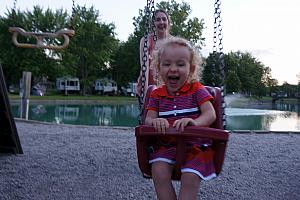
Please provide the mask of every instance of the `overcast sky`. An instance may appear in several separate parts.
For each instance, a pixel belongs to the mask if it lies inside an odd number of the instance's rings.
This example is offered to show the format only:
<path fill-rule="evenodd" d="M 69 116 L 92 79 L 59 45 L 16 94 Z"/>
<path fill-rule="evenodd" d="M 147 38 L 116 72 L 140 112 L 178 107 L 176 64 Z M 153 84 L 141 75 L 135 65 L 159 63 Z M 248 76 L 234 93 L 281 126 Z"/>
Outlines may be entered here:
<path fill-rule="evenodd" d="M 266 66 L 272 68 L 272 76 L 277 79 L 280 83 L 286 81 L 291 84 L 297 84 L 298 80 L 296 75 L 300 73 L 299 47 L 300 45 L 300 0 L 221 0 L 223 35 L 223 40 L 224 52 L 236 51 L 249 52 Z M 138 11 L 146 5 L 147 1 L 143 0 L 75 0 L 75 3 L 81 6 L 85 5 L 89 7 L 93 5 L 100 13 L 102 21 L 115 24 L 117 36 L 120 40 L 126 41 L 129 34 L 133 32 L 134 27 L 132 18 L 138 15 Z M 214 0 L 184 0 L 192 7 L 192 17 L 203 18 L 206 26 L 204 33 L 206 40 L 206 46 L 203 50 L 202 54 L 207 56 L 207 52 L 212 52 L 213 42 L 213 34 Z M 64 8 L 71 12 L 72 4 L 72 0 L 17 0 L 17 9 L 32 9 L 33 5 L 40 5 L 45 9 L 49 7 L 52 9 Z M 5 10 L 13 8 L 13 0 L 1 0 L 0 15 L 4 16 Z M 177 0 L 178 3 L 183 1 Z"/>

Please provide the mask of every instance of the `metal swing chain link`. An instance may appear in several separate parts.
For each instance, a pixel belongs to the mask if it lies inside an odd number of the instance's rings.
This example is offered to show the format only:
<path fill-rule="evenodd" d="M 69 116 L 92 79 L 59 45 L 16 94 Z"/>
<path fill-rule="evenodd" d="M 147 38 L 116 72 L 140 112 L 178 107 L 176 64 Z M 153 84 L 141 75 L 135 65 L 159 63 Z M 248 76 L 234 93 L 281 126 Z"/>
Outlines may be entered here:
<path fill-rule="evenodd" d="M 221 6 L 221 0 L 215 0 L 215 4 L 214 5 L 215 9 L 214 18 L 215 16 L 214 27 L 214 35 L 213 40 L 214 44 L 213 48 L 214 56 L 218 55 L 218 59 L 219 67 L 221 78 L 221 91 L 222 101 L 221 99 L 222 107 L 222 116 L 223 126 L 224 130 L 226 127 L 226 123 L 225 106 L 226 108 L 225 99 L 225 64 L 224 57 L 222 39 L 223 41 L 222 28 L 223 30 L 221 23 L 222 22 L 220 4 Z"/>
<path fill-rule="evenodd" d="M 139 97 L 138 96 L 139 105 L 139 109 L 140 111 L 138 119 L 139 123 L 140 124 L 144 123 L 142 121 L 144 110 L 143 108 L 144 106 L 145 89 L 146 85 L 146 74 L 147 68 L 146 64 L 148 60 L 148 54 L 147 56 L 148 48 L 148 38 L 150 31 L 152 27 L 151 22 L 150 24 L 151 18 L 151 3 L 153 8 L 154 8 L 154 0 L 147 0 L 146 13 L 145 31 L 144 36 L 143 54 L 142 61 L 142 67 L 141 86 L 141 93 Z"/>
<path fill-rule="evenodd" d="M 16 26 L 15 22 L 16 20 L 17 15 L 16 10 L 16 8 L 17 0 L 14 0 L 13 4 L 12 15 L 13 25 Z"/>
<path fill-rule="evenodd" d="M 76 9 L 75 11 L 75 0 L 72 0 L 72 12 L 70 20 L 70 26 L 69 24 L 70 29 L 75 30 L 75 25 L 74 24 L 75 22 L 74 21 Z"/>
<path fill-rule="evenodd" d="M 17 0 L 14 0 L 13 5 L 13 9 L 15 12 L 16 8 Z"/>
<path fill-rule="evenodd" d="M 216 10 L 216 9 L 215 7 L 214 18 L 214 26 L 213 43 L 213 58 L 214 58 L 211 71 L 212 79 L 212 86 L 217 86 L 216 73 L 216 67 L 217 61 L 216 63 L 217 49 L 217 42 L 218 36 L 217 38 L 218 30 L 218 24 L 217 22 L 218 18 L 218 14 Z"/>
<path fill-rule="evenodd" d="M 153 1 L 151 9 L 152 13 L 152 25 L 151 30 L 153 34 L 154 47 L 156 50 L 156 43 L 158 39 L 157 34 L 155 23 L 156 19 L 155 18 L 156 13 L 154 5 L 154 1 Z M 158 70 L 154 70 L 156 71 L 151 71 L 154 73 L 152 74 L 154 77 L 154 81 L 155 79 L 156 84 L 159 84 L 157 83 L 159 75 Z"/>
<path fill-rule="evenodd" d="M 155 11 L 154 0 L 152 0 L 151 11 L 152 15 L 151 20 L 152 18 L 151 23 L 152 21 L 151 26 L 151 30 L 154 36 L 153 39 L 155 44 L 158 38 L 157 37 L 155 23 Z"/>

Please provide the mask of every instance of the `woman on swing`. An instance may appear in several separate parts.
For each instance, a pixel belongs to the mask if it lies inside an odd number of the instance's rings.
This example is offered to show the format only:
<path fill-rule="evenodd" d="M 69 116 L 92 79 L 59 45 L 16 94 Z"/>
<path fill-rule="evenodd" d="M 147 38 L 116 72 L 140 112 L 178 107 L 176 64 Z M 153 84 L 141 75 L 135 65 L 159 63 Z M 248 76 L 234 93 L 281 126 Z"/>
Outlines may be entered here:
<path fill-rule="evenodd" d="M 161 39 L 167 38 L 171 36 L 170 33 L 171 23 L 170 18 L 166 11 L 159 9 L 160 10 L 155 10 L 154 15 L 154 23 L 157 39 L 157 41 L 154 40 L 154 33 L 149 34 L 147 37 L 148 37 L 148 41 L 147 46 L 148 48 L 146 54 L 148 58 L 146 64 L 145 62 L 147 69 L 145 74 L 146 76 L 146 80 L 145 89 L 147 90 L 148 86 L 151 85 L 156 85 L 155 81 L 154 80 L 154 74 L 153 69 L 150 69 L 150 64 L 152 59 L 151 56 L 157 42 L 158 44 Z M 140 96 L 141 94 L 141 87 L 142 83 L 141 82 L 142 72 L 144 49 L 145 38 L 143 36 L 140 41 L 140 48 L 139 46 L 140 54 L 140 63 L 141 67 L 140 74 L 137 81 L 137 95 Z"/>
<path fill-rule="evenodd" d="M 201 60 L 197 51 L 191 46 L 187 40 L 177 37 L 173 37 L 162 40 L 157 50 L 154 51 L 153 58 L 151 65 L 157 69 L 159 79 L 157 83 L 161 83 L 157 89 L 153 90 L 150 96 L 149 102 L 146 108 L 148 110 L 144 124 L 152 126 L 159 132 L 164 133 L 169 127 L 173 127 L 179 130 L 184 130 L 185 127 L 191 125 L 208 127 L 215 121 L 216 117 L 215 111 L 211 102 L 212 96 L 198 80 L 201 64 Z M 214 151 L 211 148 L 212 140 L 203 138 L 195 140 L 191 139 L 187 139 L 187 151 L 185 156 L 185 160 L 181 168 L 181 185 L 178 198 L 182 200 L 185 199 L 190 200 L 197 199 L 201 179 L 206 180 L 210 180 L 216 176 L 213 160 Z M 151 166 L 151 171 L 154 184 L 158 199 L 162 200 L 166 199 L 171 200 L 176 199 L 176 194 L 171 181 L 172 172 L 174 168 L 176 153 L 176 140 L 170 136 L 158 137 L 158 142 L 154 147 L 149 159 Z"/>

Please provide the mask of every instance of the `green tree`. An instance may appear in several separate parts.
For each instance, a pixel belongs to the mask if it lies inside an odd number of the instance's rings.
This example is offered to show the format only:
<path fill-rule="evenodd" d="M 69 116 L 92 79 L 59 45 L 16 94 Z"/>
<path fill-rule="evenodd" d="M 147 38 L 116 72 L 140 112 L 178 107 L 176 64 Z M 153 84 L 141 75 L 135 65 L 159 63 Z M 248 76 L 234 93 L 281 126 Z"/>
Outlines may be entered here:
<path fill-rule="evenodd" d="M 44 12 L 40 7 L 35 6 L 33 11 L 22 12 L 19 10 L 15 11 L 9 11 L 6 17 L 0 17 L 0 43 L 2 50 L 0 54 L 1 61 L 9 84 L 13 83 L 17 83 L 23 71 L 31 71 L 37 81 L 42 77 L 47 77 L 53 81 L 60 76 L 76 76 L 81 79 L 83 87 L 83 95 L 96 77 L 111 76 L 111 67 L 112 57 L 117 47 L 118 41 L 115 37 L 115 25 L 102 23 L 99 19 L 99 12 L 93 8 L 80 7 L 76 6 L 73 20 L 71 22 L 67 13 L 60 10 L 54 12 L 48 9 Z M 75 35 L 71 40 L 69 47 L 62 51 L 16 48 L 11 42 L 11 36 L 8 31 L 8 26 L 16 26 L 21 27 L 27 31 L 38 32 L 55 32 L 59 30 L 70 26 L 71 24 L 75 29 Z M 36 44 L 33 38 L 20 37 L 18 41 Z M 55 45 L 63 42 L 59 39 L 49 39 L 49 43 Z"/>
<path fill-rule="evenodd" d="M 37 6 L 35 6 L 32 11 L 21 12 L 20 10 L 7 12 L 6 17 L 0 17 L 0 57 L 8 85 L 13 84 L 17 84 L 22 75 L 22 71 L 31 71 L 33 76 L 34 82 L 38 82 L 43 77 L 48 77 L 51 79 L 55 77 L 59 72 L 59 64 L 57 59 L 55 59 L 55 55 L 41 49 L 23 49 L 14 46 L 11 40 L 11 35 L 8 31 L 8 28 L 12 26 L 17 26 L 22 28 L 27 31 L 33 31 L 54 32 L 65 27 L 68 20 L 67 13 L 60 10 L 53 12 L 49 9 L 43 12 L 41 8 Z M 37 42 L 32 38 L 18 37 L 19 42 L 30 43 L 34 44 Z M 53 43 L 60 42 L 52 40 Z"/>
<path fill-rule="evenodd" d="M 270 97 L 272 95 L 270 94 L 277 92 L 278 81 L 275 79 L 269 78 L 271 79 L 268 79 L 267 83 L 267 87 L 269 94 Z"/>
<path fill-rule="evenodd" d="M 243 53 L 239 51 L 237 52 L 231 52 L 224 55 L 225 69 L 225 84 L 227 92 L 235 92 L 239 91 L 247 95 L 252 95 L 261 96 L 267 94 L 267 86 L 272 82 L 273 84 L 277 83 L 271 78 L 271 69 L 265 66 L 249 53 Z M 206 60 L 204 67 L 203 76 L 203 80 L 204 84 L 209 85 L 213 85 L 220 86 L 221 80 L 221 75 L 219 67 L 219 63 L 218 54 L 211 53 Z"/>
<path fill-rule="evenodd" d="M 82 95 L 89 91 L 91 85 L 96 78 L 107 77 L 111 77 L 112 68 L 111 67 L 112 58 L 118 45 L 118 41 L 115 37 L 115 27 L 113 23 L 105 24 L 99 20 L 99 11 L 95 10 L 94 7 L 89 8 L 77 6 L 75 10 L 76 15 L 74 19 L 75 29 L 75 35 L 72 39 L 72 41 L 67 49 L 62 54 L 62 66 L 67 69 L 68 75 L 80 77 L 82 88 Z"/>
<path fill-rule="evenodd" d="M 229 93 L 236 92 L 240 91 L 241 83 L 238 76 L 237 75 L 235 71 L 228 71 L 226 81 L 225 80 L 226 92 Z"/>
<path fill-rule="evenodd" d="M 297 85 L 292 85 L 286 82 L 284 82 L 279 88 L 281 89 L 279 90 L 286 92 L 288 95 L 288 97 L 294 97 L 294 95 L 298 92 L 300 91 L 297 91 Z"/>
<path fill-rule="evenodd" d="M 145 31 L 146 17 L 146 8 L 143 10 L 139 10 L 139 15 L 133 18 L 134 32 L 130 36 L 127 41 L 121 44 L 120 45 L 114 58 L 114 62 L 112 63 L 113 71 L 113 76 L 118 83 L 118 85 L 125 85 L 129 82 L 136 81 L 138 76 L 140 72 L 139 51 L 139 44 L 140 40 L 144 35 Z M 204 38 L 202 37 L 202 33 L 204 25 L 203 19 L 199 20 L 198 18 L 190 18 L 191 10 L 190 6 L 187 3 L 183 2 L 180 4 L 173 0 L 169 1 L 162 1 L 157 4 L 157 8 L 166 10 L 169 14 L 172 21 L 172 26 L 171 33 L 174 35 L 181 36 L 191 41 L 200 48 L 204 45 Z"/>
<path fill-rule="evenodd" d="M 202 83 L 206 85 L 213 86 L 220 86 L 221 82 L 221 75 L 219 67 L 220 63 L 218 58 L 220 54 L 216 53 L 210 53 L 208 57 L 205 59 L 204 68 L 202 74 Z"/>
<path fill-rule="evenodd" d="M 139 43 L 139 38 L 138 38 L 133 35 L 131 35 L 128 39 L 128 41 L 124 42 L 121 43 L 113 58 L 114 62 L 112 64 L 113 68 L 112 71 L 112 76 L 115 81 L 121 86 L 125 86 L 129 82 L 135 82 L 138 76 L 139 71 L 139 67 L 138 63 L 139 59 L 139 47 L 138 49 Z"/>
<path fill-rule="evenodd" d="M 190 17 L 192 10 L 189 4 L 183 1 L 181 4 L 176 2 L 175 0 L 170 0 L 172 1 L 162 1 L 157 4 L 157 8 L 166 10 L 170 17 L 172 22 L 171 33 L 172 35 L 179 36 L 185 38 L 195 44 L 200 50 L 204 44 L 205 38 L 201 35 L 203 35 L 204 23 L 204 19 L 199 20 L 197 17 L 191 18 Z"/>

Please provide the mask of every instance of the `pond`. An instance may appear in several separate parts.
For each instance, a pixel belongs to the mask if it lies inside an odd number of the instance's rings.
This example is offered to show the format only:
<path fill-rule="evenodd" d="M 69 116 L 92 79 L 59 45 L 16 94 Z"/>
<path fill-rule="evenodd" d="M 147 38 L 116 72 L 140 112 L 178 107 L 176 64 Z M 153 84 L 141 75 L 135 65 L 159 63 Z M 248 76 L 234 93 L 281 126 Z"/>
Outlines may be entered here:
<path fill-rule="evenodd" d="M 29 107 L 29 114 L 28 118 L 31 120 L 61 124 L 88 125 L 99 126 L 118 126 L 133 127 L 138 124 L 138 114 L 139 112 L 137 103 L 130 102 L 126 104 L 105 104 L 101 105 L 95 104 L 92 105 L 88 104 L 51 104 L 31 103 Z M 300 119 L 299 104 L 292 105 L 288 104 L 279 103 L 267 109 L 263 108 L 256 109 L 240 108 L 232 108 L 230 107 L 225 109 L 227 126 L 227 130 L 256 130 L 279 131 L 300 131 Z M 13 104 L 11 106 L 14 117 L 20 117 L 19 105 Z"/>

